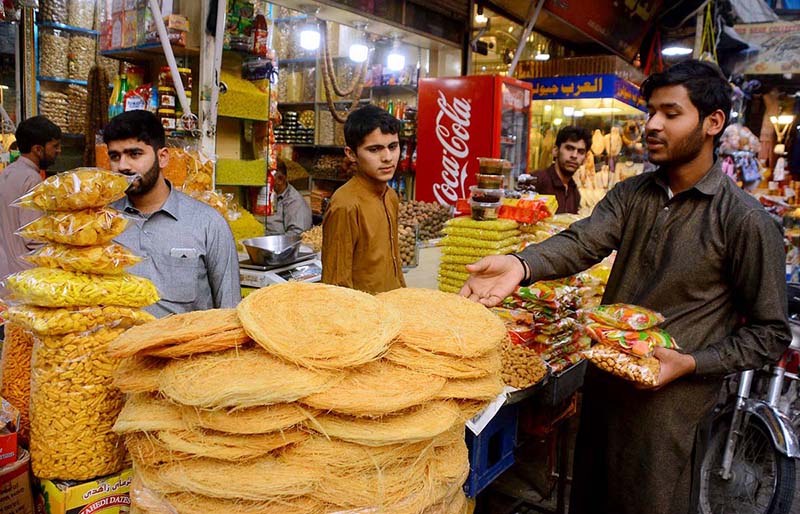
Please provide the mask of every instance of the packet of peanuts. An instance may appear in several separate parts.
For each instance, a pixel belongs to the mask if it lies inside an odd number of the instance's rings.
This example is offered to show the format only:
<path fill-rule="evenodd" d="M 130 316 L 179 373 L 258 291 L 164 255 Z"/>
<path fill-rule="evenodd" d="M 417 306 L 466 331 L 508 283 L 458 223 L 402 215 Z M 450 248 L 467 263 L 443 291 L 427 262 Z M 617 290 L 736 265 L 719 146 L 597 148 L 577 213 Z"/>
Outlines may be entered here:
<path fill-rule="evenodd" d="M 584 357 L 600 369 L 620 378 L 648 386 L 657 386 L 659 382 L 660 362 L 654 357 L 638 357 L 625 352 L 618 347 L 600 343 L 583 352 Z"/>

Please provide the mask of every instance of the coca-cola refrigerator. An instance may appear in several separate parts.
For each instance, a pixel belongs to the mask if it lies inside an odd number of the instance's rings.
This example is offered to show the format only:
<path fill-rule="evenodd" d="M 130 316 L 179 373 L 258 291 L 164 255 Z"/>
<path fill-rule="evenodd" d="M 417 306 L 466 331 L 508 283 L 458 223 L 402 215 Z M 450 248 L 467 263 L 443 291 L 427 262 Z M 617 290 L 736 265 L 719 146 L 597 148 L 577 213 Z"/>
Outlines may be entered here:
<path fill-rule="evenodd" d="M 527 170 L 530 121 L 531 87 L 529 83 L 503 76 L 469 76 L 463 77 L 423 79 L 419 80 L 418 121 L 418 140 L 416 170 L 416 199 L 455 206 L 457 200 L 469 197 L 469 187 L 476 184 L 479 157 L 503 158 L 512 162 L 512 172 L 514 179 Z"/>

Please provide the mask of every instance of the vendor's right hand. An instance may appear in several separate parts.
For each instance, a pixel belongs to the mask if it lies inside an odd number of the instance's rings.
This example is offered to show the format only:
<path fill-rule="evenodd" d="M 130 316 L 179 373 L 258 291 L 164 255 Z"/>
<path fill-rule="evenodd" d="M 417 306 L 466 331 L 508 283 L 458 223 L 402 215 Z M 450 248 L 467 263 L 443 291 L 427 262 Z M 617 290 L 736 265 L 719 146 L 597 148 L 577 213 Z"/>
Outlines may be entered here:
<path fill-rule="evenodd" d="M 523 279 L 525 273 L 523 267 L 518 259 L 510 255 L 487 256 L 476 263 L 467 266 L 466 268 L 470 275 L 459 294 L 488 307 L 496 306 L 512 293 Z"/>

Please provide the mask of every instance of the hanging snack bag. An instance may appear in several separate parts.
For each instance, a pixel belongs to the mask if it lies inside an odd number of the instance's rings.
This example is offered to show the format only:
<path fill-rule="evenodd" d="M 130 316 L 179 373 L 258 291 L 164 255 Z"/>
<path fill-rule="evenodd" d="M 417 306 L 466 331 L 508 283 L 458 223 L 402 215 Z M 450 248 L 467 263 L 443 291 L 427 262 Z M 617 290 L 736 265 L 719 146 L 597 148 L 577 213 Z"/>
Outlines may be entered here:
<path fill-rule="evenodd" d="M 76 332 L 86 332 L 95 327 L 102 326 L 125 329 L 151 321 L 155 319 L 152 315 L 140 309 L 108 305 L 71 308 L 57 308 L 39 307 L 28 305 L 13 305 L 8 308 L 7 316 L 9 320 L 39 335 L 54 336 L 63 335 Z"/>
<path fill-rule="evenodd" d="M 101 207 L 111 203 L 123 197 L 133 178 L 125 175 L 96 168 L 78 168 L 73 170 L 57 174 L 45 180 L 14 202 L 14 206 L 45 211 L 71 211 Z"/>
<path fill-rule="evenodd" d="M 46 307 L 60 307 L 102 305 L 114 305 L 132 307 L 143 307 L 157 302 L 159 298 L 156 288 L 149 280 L 129 274 L 113 275 L 98 275 L 78 273 L 52 268 L 34 268 L 11 275 L 5 279 L 4 284 L 11 293 L 10 299 L 17 302 Z"/>
<path fill-rule="evenodd" d="M 31 442 L 30 447 L 33 471 L 36 477 L 61 480 L 88 480 L 120 471 L 124 467 L 125 449 L 119 436 L 111 430 L 124 403 L 123 394 L 113 384 L 113 374 L 118 364 L 106 354 L 107 344 L 126 330 L 121 328 L 100 328 L 91 331 L 60 336 L 38 336 L 34 344 L 31 367 Z"/>
<path fill-rule="evenodd" d="M 104 245 L 82 247 L 58 244 L 49 244 L 39 248 L 24 257 L 25 260 L 37 266 L 53 268 L 59 268 L 69 271 L 110 275 L 122 274 L 126 268 L 141 262 L 142 258 L 133 254 L 124 246 L 114 243 L 109 243 Z"/>
<path fill-rule="evenodd" d="M 634 331 L 645 330 L 652 328 L 665 321 L 665 317 L 656 312 L 646 308 L 638 306 L 623 304 L 611 304 L 609 305 L 602 305 L 587 312 L 590 319 L 600 324 L 624 330 Z"/>
<path fill-rule="evenodd" d="M 19 236 L 36 241 L 56 243 L 78 246 L 91 246 L 104 244 L 110 242 L 124 231 L 128 221 L 122 213 L 107 207 L 70 212 L 57 212 L 43 216 L 24 226 L 17 232 Z"/>

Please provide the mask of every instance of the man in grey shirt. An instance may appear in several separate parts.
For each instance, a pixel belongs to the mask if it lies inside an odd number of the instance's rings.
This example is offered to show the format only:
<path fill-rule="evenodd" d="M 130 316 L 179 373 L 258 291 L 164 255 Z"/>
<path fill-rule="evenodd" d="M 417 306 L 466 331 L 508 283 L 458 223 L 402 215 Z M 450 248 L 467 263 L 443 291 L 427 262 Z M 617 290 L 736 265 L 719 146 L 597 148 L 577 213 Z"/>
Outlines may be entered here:
<path fill-rule="evenodd" d="M 151 280 L 158 289 L 161 300 L 145 310 L 158 317 L 197 310 L 235 307 L 241 299 L 239 280 L 238 258 L 232 233 L 225 219 L 210 206 L 193 199 L 174 189 L 165 178 L 162 170 L 168 163 L 169 153 L 165 145 L 164 129 L 156 116 L 149 112 L 138 110 L 124 113 L 113 118 L 105 128 L 103 136 L 107 145 L 112 170 L 131 176 L 138 176 L 126 193 L 126 197 L 112 205 L 129 216 L 128 228 L 115 240 L 145 258 L 142 262 L 131 268 L 129 272 Z"/>
<path fill-rule="evenodd" d="M 299 235 L 312 227 L 312 214 L 310 206 L 299 192 L 288 182 L 287 169 L 284 161 L 279 159 L 275 175 L 274 187 L 276 195 L 275 213 L 267 218 L 266 235 Z"/>
<path fill-rule="evenodd" d="M 21 155 L 17 160 L 0 172 L 0 280 L 6 276 L 33 267 L 21 257 L 41 245 L 14 234 L 23 226 L 40 217 L 42 213 L 34 210 L 17 208 L 10 204 L 41 182 L 40 169 L 46 169 L 53 164 L 61 152 L 61 141 L 62 133 L 59 127 L 43 116 L 37 116 L 21 121 L 15 135 Z"/>
<path fill-rule="evenodd" d="M 667 318 L 662 327 L 674 337 L 683 350 L 656 349 L 655 356 L 660 362 L 659 385 L 654 388 L 637 387 L 591 367 L 587 372 L 576 451 L 570 512 L 583 514 L 618 513 L 685 514 L 693 510 L 702 447 L 697 428 L 714 406 L 725 374 L 749 368 L 758 368 L 779 358 L 791 339 L 786 312 L 785 257 L 781 230 L 757 201 L 735 185 L 714 161 L 714 148 L 731 108 L 731 87 L 715 65 L 689 60 L 646 79 L 641 91 L 650 111 L 645 133 L 650 159 L 660 169 L 620 182 L 595 208 L 591 216 L 544 242 L 530 247 L 518 255 L 489 257 L 467 267 L 471 274 L 461 294 L 486 305 L 496 305 L 520 283 L 567 276 L 586 269 L 615 250 L 619 251 L 602 302 L 637 304 L 660 312 Z"/>

